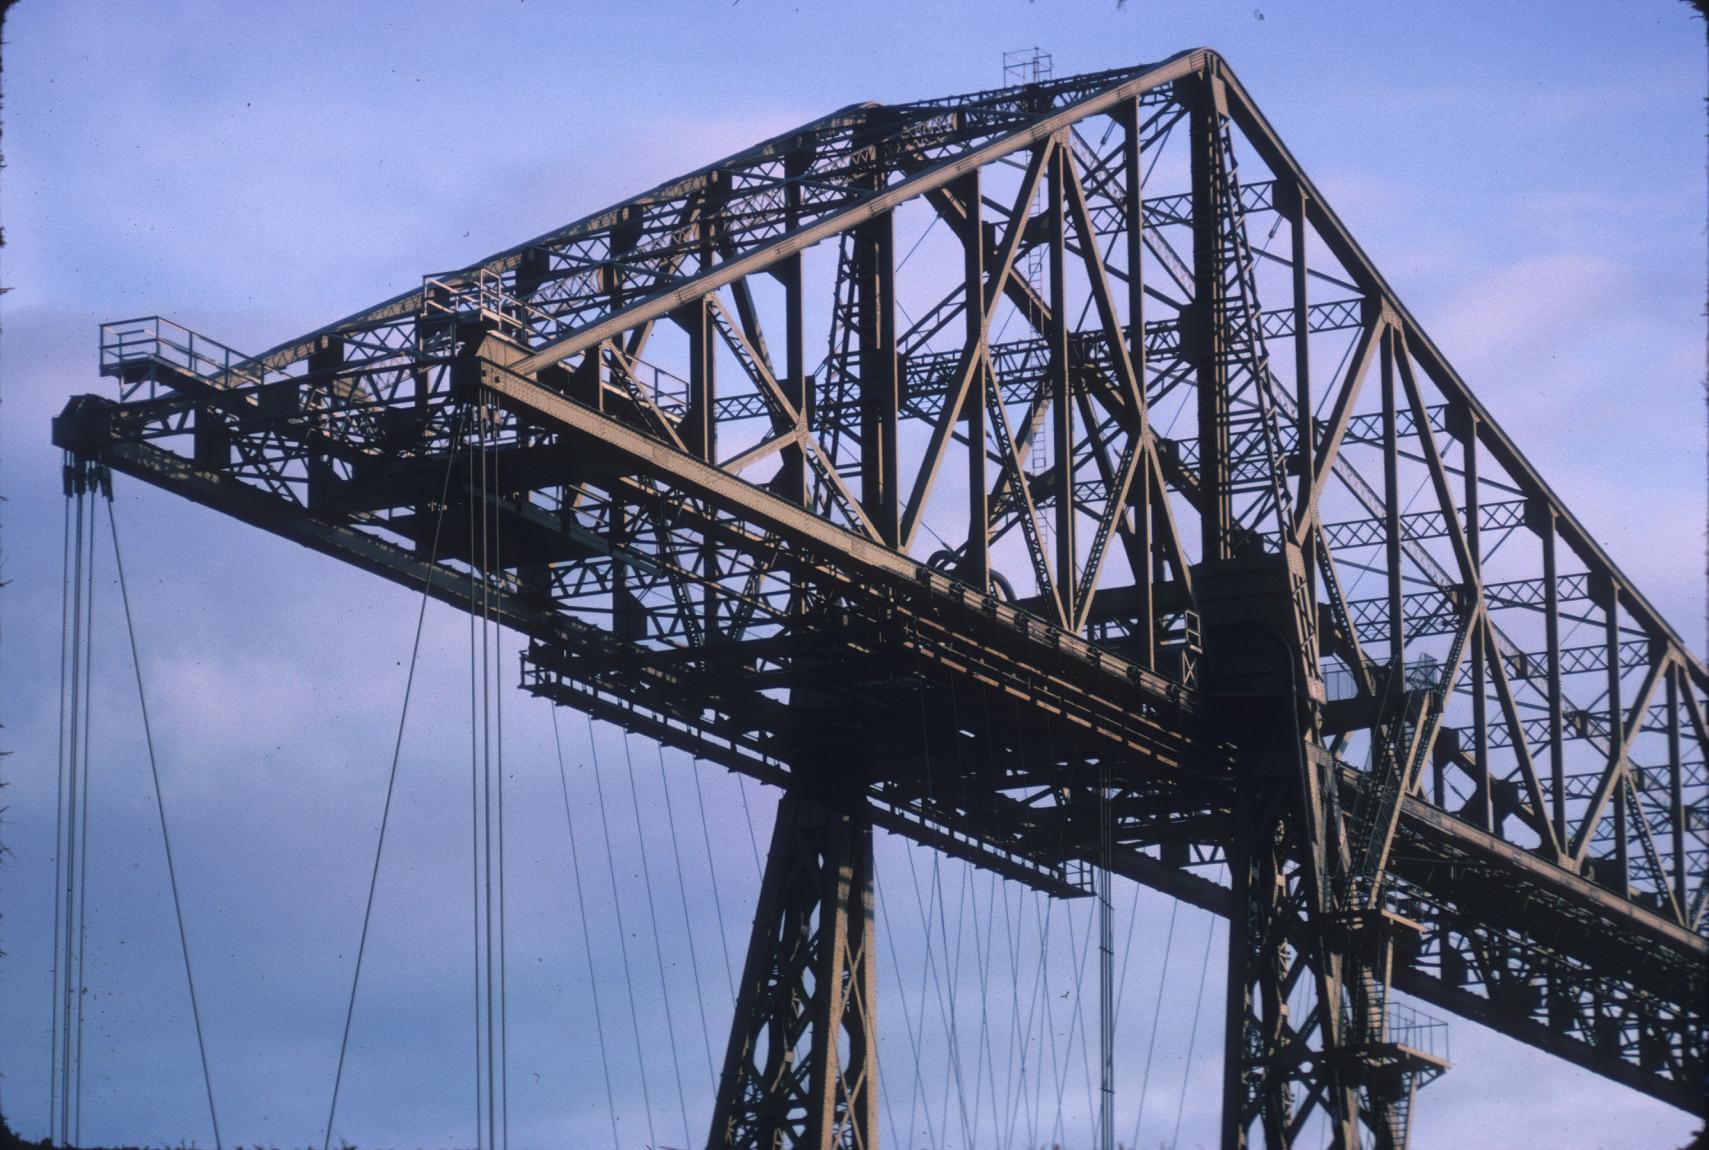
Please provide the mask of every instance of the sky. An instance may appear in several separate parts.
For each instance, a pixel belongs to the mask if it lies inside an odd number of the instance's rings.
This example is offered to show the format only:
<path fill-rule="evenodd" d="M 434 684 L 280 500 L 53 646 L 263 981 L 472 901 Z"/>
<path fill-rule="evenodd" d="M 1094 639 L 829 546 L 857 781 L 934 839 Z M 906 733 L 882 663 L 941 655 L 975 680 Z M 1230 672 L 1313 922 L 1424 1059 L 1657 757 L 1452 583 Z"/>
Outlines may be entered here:
<path fill-rule="evenodd" d="M 47 422 L 71 394 L 109 389 L 95 371 L 98 322 L 158 312 L 237 348 L 262 349 L 847 103 L 921 98 L 997 85 L 1004 50 L 1043 47 L 1059 75 L 1135 64 L 1203 44 L 1221 51 L 1340 217 L 1496 419 L 1694 650 L 1704 653 L 1704 25 L 1676 0 L 1598 3 L 946 2 L 230 4 L 22 1 L 6 21 L 0 271 L 0 512 L 0 715 L 6 809 L 0 900 L 0 1109 L 26 1138 L 46 1131 L 62 496 Z M 320 1144 L 419 599 L 415 596 L 121 477 L 115 505 L 225 1144 Z M 515 1147 L 693 1143 L 704 1125 L 776 793 L 563 713 L 505 692 L 510 1128 Z M 1088 906 L 1049 902 L 881 836 L 879 858 L 885 1138 L 907 1146 L 981 1144 L 1088 1143 L 1082 996 Z M 404 733 L 398 788 L 333 1137 L 366 1147 L 473 1146 L 467 621 L 432 606 Z M 86 1144 L 212 1144 L 106 528 L 98 544 L 82 1130 Z M 1118 1022 L 1118 1132 L 1130 1144 L 1215 1144 L 1223 926 L 1160 895 L 1117 891 L 1123 995 Z M 1453 1071 L 1420 1095 L 1415 1147 L 1683 1145 L 1691 1117 L 1453 1018 Z M 1041 1036 L 1023 1091 L 1003 1050 L 1011 1013 Z"/>

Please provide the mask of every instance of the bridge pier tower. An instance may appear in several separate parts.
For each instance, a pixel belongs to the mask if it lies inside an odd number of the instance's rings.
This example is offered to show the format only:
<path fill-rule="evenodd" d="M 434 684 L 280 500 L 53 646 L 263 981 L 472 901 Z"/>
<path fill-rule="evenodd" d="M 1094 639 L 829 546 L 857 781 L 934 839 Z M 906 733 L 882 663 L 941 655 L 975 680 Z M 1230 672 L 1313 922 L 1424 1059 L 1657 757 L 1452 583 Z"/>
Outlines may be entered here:
<path fill-rule="evenodd" d="M 869 1150 L 876 1145 L 878 1127 L 872 829 L 869 821 L 793 789 L 780 802 L 743 972 L 708 1143 L 709 1150 L 786 1150 Z"/>
<path fill-rule="evenodd" d="M 1229 856 L 1232 896 L 1226 1003 L 1222 1150 L 1245 1150 L 1257 1129 L 1267 1150 L 1296 1146 L 1314 1114 L 1323 1113 L 1334 1150 L 1358 1150 L 1362 1125 L 1382 1150 L 1405 1150 L 1412 1101 L 1417 1086 L 1442 1072 L 1447 1064 L 1391 1036 L 1389 1002 L 1395 950 L 1420 927 L 1385 908 L 1383 877 L 1398 804 L 1415 776 L 1418 729 L 1432 713 L 1396 685 L 1370 768 L 1350 792 L 1334 754 L 1320 736 L 1324 686 L 1319 676 L 1314 604 L 1301 551 L 1288 545 L 1281 554 L 1258 554 L 1200 564 L 1196 572 L 1205 635 L 1207 694 L 1241 763 Z"/>

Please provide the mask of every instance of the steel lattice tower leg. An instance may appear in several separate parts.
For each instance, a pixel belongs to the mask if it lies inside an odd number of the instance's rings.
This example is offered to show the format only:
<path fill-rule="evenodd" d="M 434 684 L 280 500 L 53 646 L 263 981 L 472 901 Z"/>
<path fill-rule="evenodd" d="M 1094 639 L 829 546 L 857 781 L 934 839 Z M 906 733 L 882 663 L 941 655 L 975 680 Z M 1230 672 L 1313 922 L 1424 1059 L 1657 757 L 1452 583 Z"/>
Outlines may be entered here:
<path fill-rule="evenodd" d="M 741 982 L 708 1145 L 713 1150 L 731 1148 L 863 1150 L 876 1146 L 878 1091 L 874 1024 L 875 984 L 871 823 L 792 791 L 780 803 Z"/>
<path fill-rule="evenodd" d="M 1446 1066 L 1388 1031 L 1389 1000 L 1396 945 L 1418 926 L 1386 908 L 1381 898 L 1381 863 L 1373 869 L 1357 845 L 1376 840 L 1394 805 L 1373 782 L 1399 769 L 1387 741 L 1378 748 L 1376 766 L 1363 774 L 1355 810 L 1345 806 L 1341 767 L 1317 734 L 1322 695 L 1299 589 L 1304 557 L 1289 547 L 1280 556 L 1251 555 L 1199 565 L 1196 572 L 1207 631 L 1208 699 L 1229 717 L 1242 768 L 1229 855 L 1233 901 L 1228 959 L 1222 1135 L 1222 1150 L 1246 1150 L 1258 1131 L 1267 1150 L 1294 1147 L 1315 1115 L 1323 1115 L 1334 1150 L 1359 1150 L 1362 1126 L 1371 1130 L 1381 1150 L 1404 1150 L 1415 1088 Z"/>
<path fill-rule="evenodd" d="M 1334 932 L 1324 930 L 1323 907 L 1312 905 L 1312 870 L 1293 861 L 1302 846 L 1291 843 L 1304 829 L 1281 788 L 1273 786 L 1250 809 L 1246 840 L 1237 844 L 1230 859 L 1234 900 L 1228 956 L 1229 969 L 1225 1037 L 1222 1147 L 1226 1150 L 1244 1150 L 1257 1126 L 1267 1150 L 1294 1146 L 1314 1107 L 1321 1107 L 1331 1132 L 1331 1146 L 1344 1150 L 1358 1148 L 1359 1100 L 1348 1074 L 1342 1003 L 1346 964 Z M 1289 1003 L 1303 980 L 1313 988 L 1314 1007 L 1297 1018 Z"/>

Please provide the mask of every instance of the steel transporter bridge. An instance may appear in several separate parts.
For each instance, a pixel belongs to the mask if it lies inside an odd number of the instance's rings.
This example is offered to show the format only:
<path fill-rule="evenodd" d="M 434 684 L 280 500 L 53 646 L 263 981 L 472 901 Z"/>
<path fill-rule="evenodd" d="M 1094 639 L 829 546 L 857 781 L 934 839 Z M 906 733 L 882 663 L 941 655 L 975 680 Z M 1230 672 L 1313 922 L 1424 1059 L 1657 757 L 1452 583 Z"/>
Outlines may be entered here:
<path fill-rule="evenodd" d="M 1679 1107 L 1704 1110 L 1709 671 L 1557 497 L 1401 303 L 1217 54 L 1199 49 L 1155 64 L 903 105 L 855 104 L 259 355 L 244 356 L 160 318 L 104 325 L 100 366 L 119 394 L 74 397 L 53 427 L 75 494 L 116 470 L 475 613 L 525 636 L 524 689 L 783 789 L 708 1137 L 708 1147 L 872 1147 L 878 1143 L 872 837 L 877 826 L 1060 897 L 1107 897 L 1109 875 L 1124 876 L 1229 918 L 1221 1144 L 1288 1147 L 1321 1115 L 1335 1147 L 1404 1147 L 1417 1088 L 1446 1069 L 1397 995 L 1464 1017 Z"/>

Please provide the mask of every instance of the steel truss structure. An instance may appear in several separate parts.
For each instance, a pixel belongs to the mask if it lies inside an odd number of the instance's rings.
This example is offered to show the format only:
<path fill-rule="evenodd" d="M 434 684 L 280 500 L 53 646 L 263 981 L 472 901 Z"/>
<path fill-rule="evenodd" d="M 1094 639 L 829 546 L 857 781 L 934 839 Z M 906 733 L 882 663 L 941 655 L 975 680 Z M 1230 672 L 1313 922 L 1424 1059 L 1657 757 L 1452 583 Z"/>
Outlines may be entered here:
<path fill-rule="evenodd" d="M 483 603 L 527 639 L 525 688 L 785 789 L 709 1146 L 873 1146 L 871 832 L 877 825 L 1061 896 L 1089 894 L 1100 865 L 1230 917 L 1223 1145 L 1291 1146 L 1320 1111 L 1339 1145 L 1404 1146 L 1414 1092 L 1447 1064 L 1396 989 L 1686 1109 L 1704 1107 L 1709 673 L 1547 486 L 1379 275 L 1220 58 L 1202 49 L 1142 67 L 904 105 L 854 105 L 253 358 L 155 318 L 103 327 L 102 366 L 121 394 L 73 398 L 54 430 L 74 464 L 113 468 L 464 608 Z"/>

